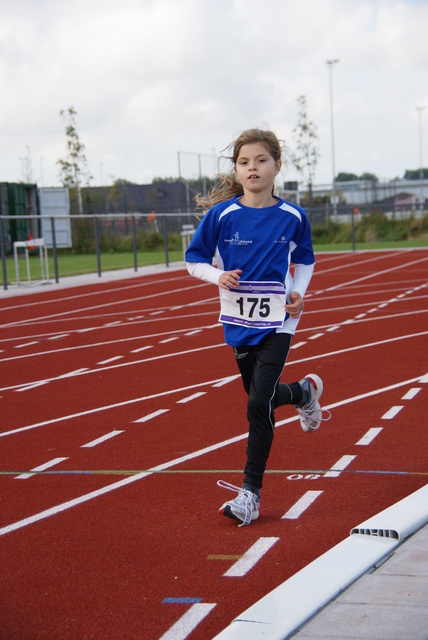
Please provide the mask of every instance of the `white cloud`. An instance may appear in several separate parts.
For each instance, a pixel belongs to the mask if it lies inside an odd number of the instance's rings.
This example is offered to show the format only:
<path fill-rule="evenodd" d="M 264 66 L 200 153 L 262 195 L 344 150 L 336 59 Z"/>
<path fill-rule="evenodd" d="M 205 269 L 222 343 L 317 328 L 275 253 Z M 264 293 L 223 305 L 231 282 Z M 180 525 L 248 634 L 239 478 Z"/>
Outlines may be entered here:
<path fill-rule="evenodd" d="M 73 4 L 46 0 L 0 0 L 0 84 L 3 93 L 0 102 L 0 182 L 21 180 L 21 158 L 31 152 L 34 177 L 40 179 L 42 171 L 45 184 L 58 184 L 56 161 L 63 153 L 66 138 L 59 111 L 73 105 L 78 112 L 77 125 L 96 184 L 117 176 L 138 182 L 150 181 L 154 176 L 178 176 L 178 151 L 192 152 L 181 157 L 182 175 L 198 175 L 200 153 L 204 172 L 211 173 L 216 165 L 208 156 L 224 149 L 238 131 L 251 126 L 271 127 L 293 147 L 292 129 L 297 125 L 297 97 L 306 95 L 309 118 L 318 126 L 321 156 L 315 178 L 318 183 L 331 180 L 330 105 L 326 59 L 340 58 L 333 71 L 336 171 L 373 172 L 381 178 L 393 178 L 418 165 L 418 105 L 428 104 L 428 51 L 424 29 L 428 21 L 428 2 L 389 0 L 299 0 L 217 0 L 208 3 L 197 0 L 76 0 Z M 290 180 L 299 177 L 291 167 L 287 175 Z M 427 141 L 428 120 L 423 133 Z"/>

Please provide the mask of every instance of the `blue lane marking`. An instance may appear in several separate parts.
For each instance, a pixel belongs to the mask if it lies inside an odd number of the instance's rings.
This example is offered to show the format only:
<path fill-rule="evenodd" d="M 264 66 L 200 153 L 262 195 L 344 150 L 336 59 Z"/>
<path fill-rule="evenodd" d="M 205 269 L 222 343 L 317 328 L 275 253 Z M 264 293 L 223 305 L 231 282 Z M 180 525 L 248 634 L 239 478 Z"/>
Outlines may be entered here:
<path fill-rule="evenodd" d="M 191 604 L 198 603 L 202 602 L 203 598 L 197 598 L 183 597 L 179 598 L 167 597 L 162 602 L 162 603 L 173 604 Z"/>

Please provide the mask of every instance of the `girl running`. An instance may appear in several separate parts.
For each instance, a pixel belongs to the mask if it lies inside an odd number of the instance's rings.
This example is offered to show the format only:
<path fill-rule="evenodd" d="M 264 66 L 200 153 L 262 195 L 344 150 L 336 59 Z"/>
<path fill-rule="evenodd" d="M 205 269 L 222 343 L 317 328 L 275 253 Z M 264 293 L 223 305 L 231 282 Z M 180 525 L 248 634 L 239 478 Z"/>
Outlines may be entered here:
<path fill-rule="evenodd" d="M 286 384 L 279 382 L 303 308 L 303 299 L 314 269 L 315 260 L 312 245 L 310 225 L 305 210 L 274 195 L 274 181 L 281 168 L 284 146 L 273 132 L 256 129 L 245 130 L 229 147 L 234 171 L 218 177 L 218 182 L 208 196 L 197 198 L 197 203 L 207 211 L 193 237 L 186 253 L 187 269 L 192 276 L 220 286 L 221 315 L 226 343 L 232 346 L 245 391 L 248 395 L 247 412 L 249 431 L 246 453 L 247 457 L 242 488 L 218 480 L 218 485 L 238 492 L 237 497 L 224 503 L 218 512 L 245 525 L 259 517 L 260 495 L 265 470 L 273 440 L 275 423 L 274 412 L 278 406 L 293 404 L 298 411 L 303 431 L 316 431 L 322 420 L 319 399 L 323 390 L 323 382 L 317 374 L 309 374 L 299 381 Z M 289 271 L 292 262 L 295 266 L 293 279 Z M 217 267 L 211 265 L 215 255 Z"/>

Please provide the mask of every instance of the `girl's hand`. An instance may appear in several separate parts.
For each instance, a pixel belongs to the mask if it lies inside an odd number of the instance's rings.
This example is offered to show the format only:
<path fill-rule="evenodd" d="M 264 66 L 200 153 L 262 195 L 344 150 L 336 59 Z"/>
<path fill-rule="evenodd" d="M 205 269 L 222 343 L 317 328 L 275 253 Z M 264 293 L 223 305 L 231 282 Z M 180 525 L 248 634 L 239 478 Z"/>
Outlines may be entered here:
<path fill-rule="evenodd" d="M 236 269 L 223 273 L 220 277 L 218 281 L 218 285 L 225 290 L 232 289 L 236 288 L 239 284 L 240 274 L 242 274 L 242 270 Z"/>
<path fill-rule="evenodd" d="M 290 303 L 285 305 L 285 309 L 288 314 L 293 318 L 298 318 L 301 314 L 304 308 L 304 304 L 302 296 L 296 291 L 292 291 L 289 296 L 290 300 Z"/>

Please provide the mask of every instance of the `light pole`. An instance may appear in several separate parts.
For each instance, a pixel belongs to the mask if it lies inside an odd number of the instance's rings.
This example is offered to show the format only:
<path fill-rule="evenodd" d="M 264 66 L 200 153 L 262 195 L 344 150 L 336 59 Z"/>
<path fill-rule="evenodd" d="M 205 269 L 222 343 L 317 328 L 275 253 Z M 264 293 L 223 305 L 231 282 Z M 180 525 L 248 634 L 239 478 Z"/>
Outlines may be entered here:
<path fill-rule="evenodd" d="M 332 181 L 333 193 L 333 206 L 334 218 L 337 214 L 336 189 L 335 166 L 335 155 L 334 132 L 334 124 L 333 101 L 333 82 L 332 71 L 334 64 L 338 63 L 340 59 L 334 59 L 330 60 L 327 60 L 326 64 L 327 64 L 329 71 L 330 104 L 330 112 L 331 134 L 332 156 L 332 171 L 333 177 Z"/>
<path fill-rule="evenodd" d="M 423 181 L 424 177 L 423 173 L 423 146 L 422 123 L 422 112 L 427 107 L 423 106 L 415 107 L 419 114 L 419 175 L 421 192 L 420 205 L 421 213 L 424 209 L 424 190 Z"/>

